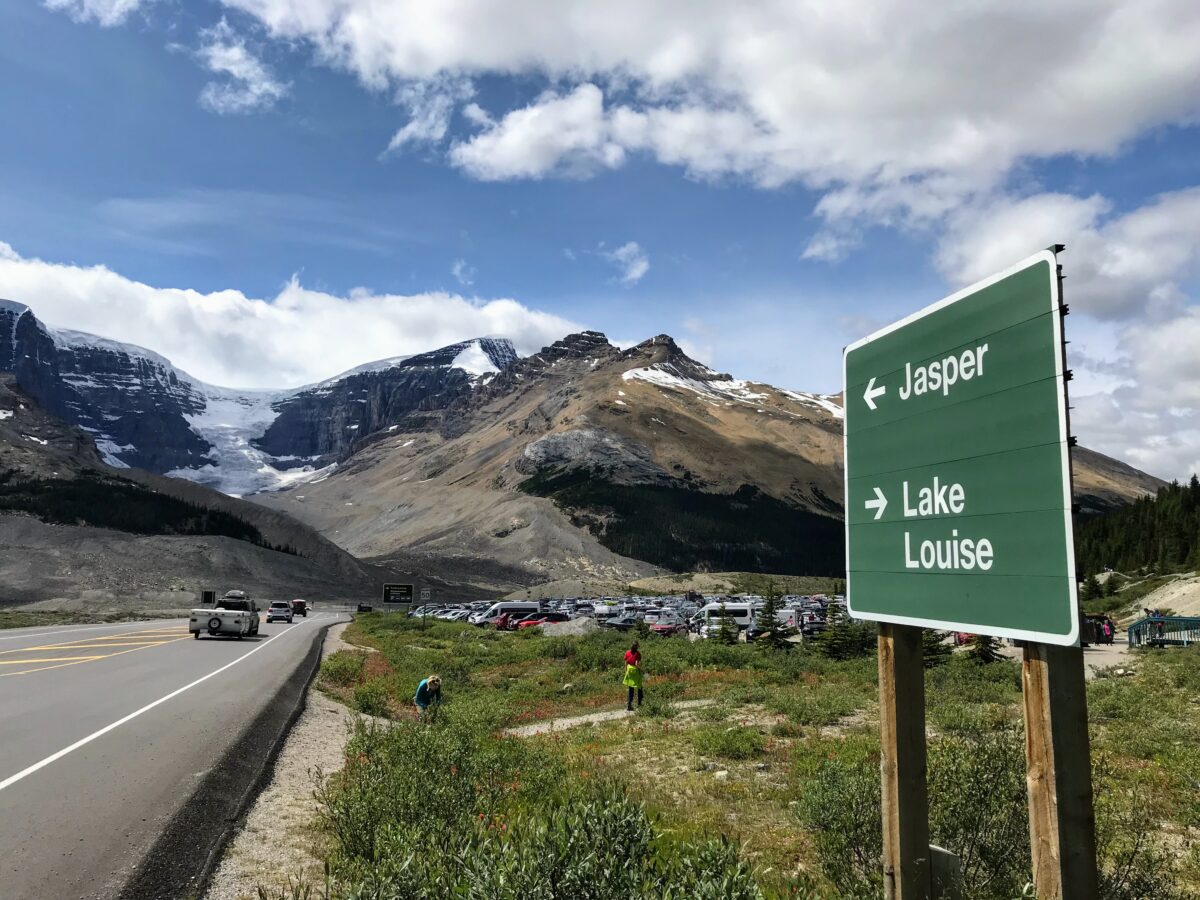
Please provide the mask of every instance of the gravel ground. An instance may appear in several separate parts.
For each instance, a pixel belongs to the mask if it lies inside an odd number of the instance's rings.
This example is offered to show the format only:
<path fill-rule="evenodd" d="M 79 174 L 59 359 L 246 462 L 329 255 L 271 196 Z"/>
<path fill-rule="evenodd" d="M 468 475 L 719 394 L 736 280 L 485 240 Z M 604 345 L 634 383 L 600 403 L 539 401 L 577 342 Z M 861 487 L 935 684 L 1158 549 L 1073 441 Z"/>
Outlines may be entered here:
<path fill-rule="evenodd" d="M 318 768 L 328 774 L 341 768 L 348 727 L 355 715 L 347 708 L 313 689 L 309 694 L 306 708 L 290 733 L 277 760 L 272 779 L 253 805 L 240 832 L 230 843 L 206 895 L 209 900 L 256 900 L 256 889 L 260 884 L 276 897 L 289 878 L 303 875 L 311 884 L 323 883 L 323 865 L 319 853 L 322 838 L 311 826 L 316 809 L 313 794 Z M 345 624 L 328 629 L 322 655 L 351 647 L 340 640 Z"/>

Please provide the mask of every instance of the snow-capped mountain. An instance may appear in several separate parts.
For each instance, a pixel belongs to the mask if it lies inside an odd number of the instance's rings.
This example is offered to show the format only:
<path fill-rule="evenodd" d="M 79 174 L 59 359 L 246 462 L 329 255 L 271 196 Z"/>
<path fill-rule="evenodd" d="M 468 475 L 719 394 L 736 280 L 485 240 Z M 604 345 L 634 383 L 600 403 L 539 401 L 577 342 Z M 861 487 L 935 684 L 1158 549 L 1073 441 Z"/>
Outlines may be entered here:
<path fill-rule="evenodd" d="M 512 344 L 506 339 L 478 338 L 427 353 L 372 362 L 316 385 L 281 391 L 248 391 L 212 386 L 192 377 L 152 351 L 87 334 L 47 327 L 24 305 L 0 299 L 0 371 L 14 373 L 17 383 L 50 413 L 89 432 L 109 466 L 142 468 L 204 483 L 230 494 L 243 495 L 322 477 L 368 435 L 401 423 L 414 412 L 444 408 L 460 400 L 518 359 Z"/>

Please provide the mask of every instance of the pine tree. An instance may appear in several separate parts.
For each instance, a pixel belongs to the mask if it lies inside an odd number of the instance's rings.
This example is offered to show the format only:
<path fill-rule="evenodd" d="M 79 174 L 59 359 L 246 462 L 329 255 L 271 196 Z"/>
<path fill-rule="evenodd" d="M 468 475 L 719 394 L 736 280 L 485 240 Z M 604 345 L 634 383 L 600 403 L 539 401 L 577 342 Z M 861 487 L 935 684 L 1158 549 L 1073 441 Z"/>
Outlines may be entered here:
<path fill-rule="evenodd" d="M 769 650 L 782 650 L 787 649 L 791 646 L 787 639 L 786 629 L 778 619 L 778 614 L 781 608 L 779 593 L 773 580 L 769 584 L 764 605 L 758 618 L 762 631 L 759 640 L 763 647 Z"/>
<path fill-rule="evenodd" d="M 1079 598 L 1081 602 L 1086 602 L 1097 598 L 1103 595 L 1103 591 L 1099 582 L 1095 575 L 1091 574 L 1083 582 L 1079 591 Z"/>
<path fill-rule="evenodd" d="M 966 653 L 969 658 L 980 664 L 988 664 L 993 663 L 1003 658 L 1000 652 L 1002 646 L 1000 640 L 992 636 L 986 635 L 975 635 L 970 640 Z"/>
<path fill-rule="evenodd" d="M 729 616 L 725 602 L 723 600 L 719 610 L 721 621 L 717 635 L 717 639 L 721 644 L 731 645 L 738 644 L 739 632 L 737 627 Z"/>
<path fill-rule="evenodd" d="M 922 633 L 924 667 L 930 669 L 947 662 L 953 654 L 953 647 L 944 641 L 949 633 L 926 629 Z"/>
<path fill-rule="evenodd" d="M 827 628 L 817 639 L 817 648 L 824 655 L 832 659 L 844 660 L 869 655 L 875 645 L 877 632 L 873 624 L 868 622 L 861 622 L 851 619 L 843 606 L 830 602 L 827 612 Z"/>

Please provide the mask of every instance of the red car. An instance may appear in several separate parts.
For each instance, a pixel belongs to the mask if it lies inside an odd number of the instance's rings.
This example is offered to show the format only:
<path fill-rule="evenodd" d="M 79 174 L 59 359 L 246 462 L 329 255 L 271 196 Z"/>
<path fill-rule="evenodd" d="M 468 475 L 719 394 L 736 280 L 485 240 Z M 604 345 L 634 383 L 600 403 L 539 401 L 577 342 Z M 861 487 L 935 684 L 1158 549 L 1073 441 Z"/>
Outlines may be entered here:
<path fill-rule="evenodd" d="M 566 613 L 552 612 L 544 612 L 532 614 L 518 622 L 516 628 L 521 629 L 537 626 L 548 623 L 553 623 L 569 621 L 570 617 Z"/>

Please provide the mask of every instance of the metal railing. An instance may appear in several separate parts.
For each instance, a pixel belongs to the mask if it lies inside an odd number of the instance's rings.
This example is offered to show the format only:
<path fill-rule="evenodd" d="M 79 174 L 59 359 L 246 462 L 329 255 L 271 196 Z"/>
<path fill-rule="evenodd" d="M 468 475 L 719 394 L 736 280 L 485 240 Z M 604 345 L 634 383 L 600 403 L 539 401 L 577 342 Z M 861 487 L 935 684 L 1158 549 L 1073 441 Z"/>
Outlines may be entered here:
<path fill-rule="evenodd" d="M 1193 643 L 1200 643 L 1200 617 L 1156 616 L 1141 619 L 1129 626 L 1127 633 L 1129 647 L 1148 646 L 1188 646 Z"/>

